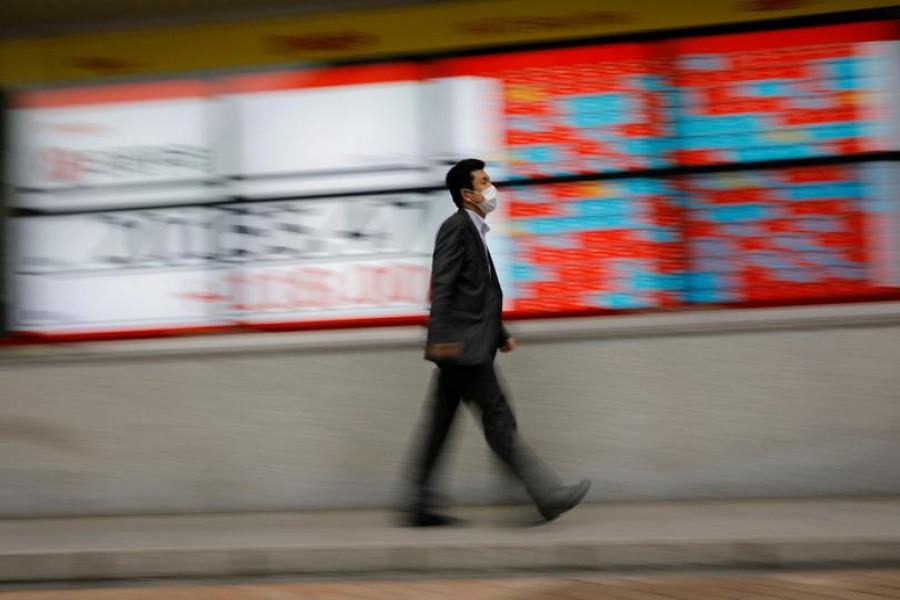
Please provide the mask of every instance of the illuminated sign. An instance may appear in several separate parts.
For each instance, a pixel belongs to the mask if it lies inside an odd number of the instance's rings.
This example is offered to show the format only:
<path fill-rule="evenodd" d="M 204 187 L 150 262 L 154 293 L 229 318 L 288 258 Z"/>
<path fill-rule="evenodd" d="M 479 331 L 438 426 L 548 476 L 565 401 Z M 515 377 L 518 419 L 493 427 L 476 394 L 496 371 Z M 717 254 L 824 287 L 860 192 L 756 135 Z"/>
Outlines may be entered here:
<path fill-rule="evenodd" d="M 13 330 L 51 334 L 112 332 L 231 325 L 286 326 L 408 321 L 425 317 L 434 232 L 454 208 L 441 186 L 449 163 L 468 156 L 484 157 L 494 181 L 506 181 L 488 238 L 509 314 L 518 316 L 674 307 L 686 304 L 768 302 L 856 297 L 883 292 L 900 281 L 896 163 L 749 170 L 658 177 L 653 168 L 723 166 L 801 158 L 814 159 L 900 149 L 900 50 L 888 24 L 874 23 L 637 44 L 599 45 L 441 60 L 224 76 L 198 81 L 151 83 L 31 92 L 15 95 L 11 121 L 13 204 L 22 211 L 13 221 Z M 616 178 L 536 184 L 534 178 L 609 175 Z"/>

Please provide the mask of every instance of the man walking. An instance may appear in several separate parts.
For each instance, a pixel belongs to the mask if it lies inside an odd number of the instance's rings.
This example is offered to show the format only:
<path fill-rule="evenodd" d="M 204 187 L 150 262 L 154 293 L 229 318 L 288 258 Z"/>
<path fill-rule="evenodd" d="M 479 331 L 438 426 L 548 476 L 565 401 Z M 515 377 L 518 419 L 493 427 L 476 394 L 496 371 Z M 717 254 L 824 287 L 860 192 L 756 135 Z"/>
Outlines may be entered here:
<path fill-rule="evenodd" d="M 437 364 L 436 388 L 430 403 L 425 438 L 415 458 L 413 478 L 415 498 L 407 518 L 411 526 L 437 526 L 455 523 L 454 519 L 432 512 L 432 476 L 461 399 L 474 404 L 480 410 L 485 437 L 492 450 L 521 482 L 543 517 L 549 522 L 575 506 L 585 497 L 591 482 L 586 479 L 575 485 L 563 486 L 557 476 L 527 451 L 518 438 L 515 418 L 498 381 L 493 364 L 496 351 L 511 352 L 517 345 L 502 323 L 502 291 L 486 242 L 486 234 L 490 229 L 484 219 L 497 207 L 497 193 L 481 160 L 465 159 L 453 166 L 446 175 L 446 185 L 458 210 L 442 224 L 438 233 L 433 256 L 430 317 L 425 358 Z"/>

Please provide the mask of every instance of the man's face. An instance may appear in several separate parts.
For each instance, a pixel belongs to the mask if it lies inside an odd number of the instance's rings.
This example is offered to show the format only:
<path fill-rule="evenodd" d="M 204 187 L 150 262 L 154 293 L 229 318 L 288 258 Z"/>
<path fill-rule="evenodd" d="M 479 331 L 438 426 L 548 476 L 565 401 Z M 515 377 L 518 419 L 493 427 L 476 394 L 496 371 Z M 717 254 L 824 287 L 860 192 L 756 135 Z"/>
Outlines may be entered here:
<path fill-rule="evenodd" d="M 479 192 L 491 186 L 491 181 L 489 176 L 486 171 L 482 170 L 472 171 L 473 186 L 473 190 L 463 190 L 463 198 L 473 203 L 479 204 L 485 200 Z"/>

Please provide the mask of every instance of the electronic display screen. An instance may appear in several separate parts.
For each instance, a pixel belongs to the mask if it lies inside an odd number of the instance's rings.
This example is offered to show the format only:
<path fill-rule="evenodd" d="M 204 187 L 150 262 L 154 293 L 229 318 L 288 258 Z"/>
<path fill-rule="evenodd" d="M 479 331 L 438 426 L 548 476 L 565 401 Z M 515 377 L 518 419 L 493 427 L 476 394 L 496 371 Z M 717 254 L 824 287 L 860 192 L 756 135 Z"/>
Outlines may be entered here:
<path fill-rule="evenodd" d="M 900 286 L 900 195 L 896 161 L 781 168 L 765 167 L 766 161 L 834 159 L 862 153 L 900 150 L 900 45 L 889 23 L 857 24 L 638 43 L 593 45 L 439 59 L 20 92 L 12 95 L 9 179 L 12 183 L 11 330 L 50 335 L 249 325 L 314 325 L 410 322 L 427 314 L 431 254 L 436 230 L 455 208 L 441 185 L 449 164 L 466 157 L 484 157 L 493 180 L 501 183 L 499 209 L 490 215 L 488 239 L 510 316 L 557 315 L 712 304 L 822 300 L 866 295 Z"/>

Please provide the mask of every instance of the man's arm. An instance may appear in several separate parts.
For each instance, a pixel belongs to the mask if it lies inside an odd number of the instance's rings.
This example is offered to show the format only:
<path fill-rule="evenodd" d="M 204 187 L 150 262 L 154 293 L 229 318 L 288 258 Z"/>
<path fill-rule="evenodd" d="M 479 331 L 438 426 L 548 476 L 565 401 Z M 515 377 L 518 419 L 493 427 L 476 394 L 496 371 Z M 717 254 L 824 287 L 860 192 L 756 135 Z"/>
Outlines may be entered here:
<path fill-rule="evenodd" d="M 431 301 L 428 342 L 429 346 L 458 344 L 450 318 L 456 281 L 462 268 L 464 253 L 461 236 L 461 229 L 456 221 L 448 220 L 442 226 L 438 233 L 433 254 L 431 281 Z"/>
<path fill-rule="evenodd" d="M 516 347 L 516 343 L 515 339 L 501 322 L 501 336 L 502 342 L 500 348 L 500 352 L 507 353 L 513 351 Z"/>

